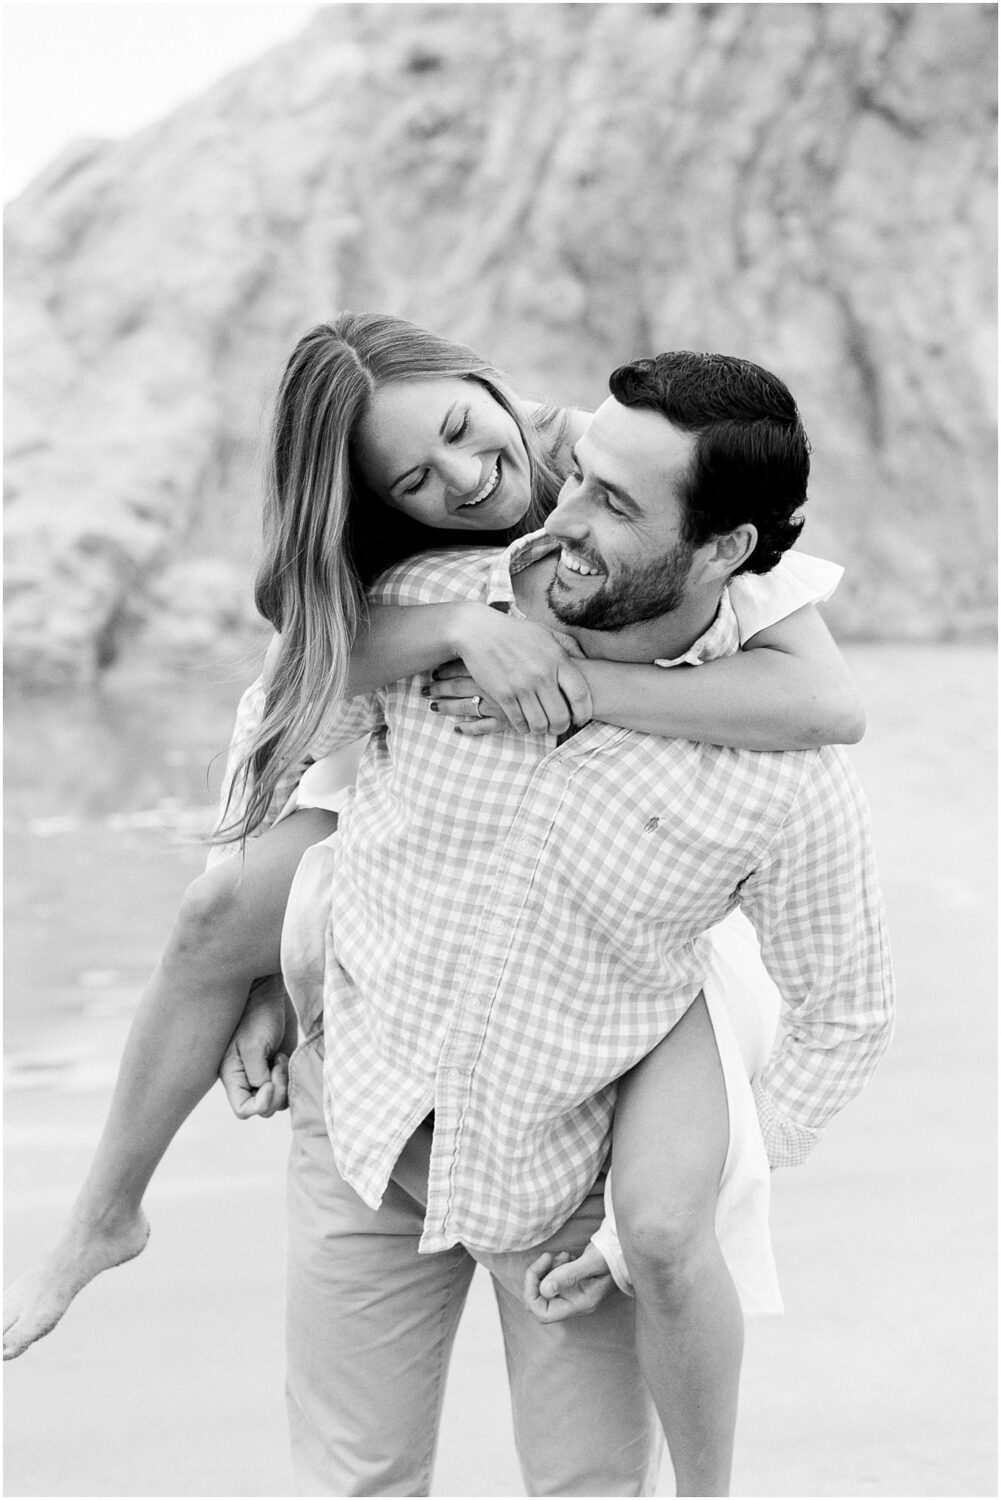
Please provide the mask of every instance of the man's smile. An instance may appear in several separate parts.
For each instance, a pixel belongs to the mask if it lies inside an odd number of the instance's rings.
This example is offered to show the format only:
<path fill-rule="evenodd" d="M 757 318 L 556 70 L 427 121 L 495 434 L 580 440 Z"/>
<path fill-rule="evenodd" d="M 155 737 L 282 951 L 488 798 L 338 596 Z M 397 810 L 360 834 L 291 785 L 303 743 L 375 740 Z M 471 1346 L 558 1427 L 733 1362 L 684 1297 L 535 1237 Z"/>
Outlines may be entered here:
<path fill-rule="evenodd" d="M 579 578 L 595 577 L 602 578 L 606 576 L 604 570 L 592 561 L 577 553 L 571 553 L 565 546 L 561 546 L 558 564 L 557 577 L 561 569 Z"/>

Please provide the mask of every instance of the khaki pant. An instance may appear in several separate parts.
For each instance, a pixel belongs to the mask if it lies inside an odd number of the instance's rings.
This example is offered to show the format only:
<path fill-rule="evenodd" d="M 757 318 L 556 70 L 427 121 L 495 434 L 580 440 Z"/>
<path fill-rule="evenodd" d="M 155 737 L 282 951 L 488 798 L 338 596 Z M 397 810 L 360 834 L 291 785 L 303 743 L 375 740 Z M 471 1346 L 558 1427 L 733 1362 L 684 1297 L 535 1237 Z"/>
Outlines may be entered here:
<path fill-rule="evenodd" d="M 422 1126 L 404 1148 L 379 1211 L 373 1211 L 338 1177 L 321 1113 L 322 1037 L 314 1037 L 292 1057 L 291 1108 L 293 1136 L 289 1178 L 288 1399 L 293 1466 L 300 1494 L 364 1496 L 425 1495 L 429 1492 L 444 1387 L 451 1347 L 475 1265 L 480 1262 L 493 1276 L 504 1338 L 518 1451 L 528 1495 L 649 1495 L 656 1485 L 661 1451 L 660 1431 L 635 1358 L 632 1301 L 615 1291 L 592 1316 L 541 1326 L 521 1302 L 524 1270 L 542 1249 L 582 1249 L 602 1216 L 602 1181 L 558 1234 L 534 1251 L 472 1254 L 459 1245 L 443 1253 L 419 1255 L 431 1132 Z"/>

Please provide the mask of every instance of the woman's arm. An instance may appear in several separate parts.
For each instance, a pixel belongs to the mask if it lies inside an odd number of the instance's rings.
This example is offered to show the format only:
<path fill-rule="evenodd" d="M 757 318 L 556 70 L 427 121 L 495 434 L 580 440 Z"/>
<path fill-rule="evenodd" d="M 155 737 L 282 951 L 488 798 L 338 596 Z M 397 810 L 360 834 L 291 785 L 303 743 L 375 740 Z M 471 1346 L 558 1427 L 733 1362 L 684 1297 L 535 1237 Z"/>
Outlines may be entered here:
<path fill-rule="evenodd" d="M 479 685 L 474 691 L 490 697 L 499 714 L 500 724 L 525 732 L 565 733 L 573 723 L 584 724 L 593 717 L 589 692 L 578 659 L 569 657 L 546 628 L 469 600 L 441 605 L 372 605 L 351 652 L 345 698 L 351 698 L 460 659 Z M 277 662 L 281 639 L 276 634 L 266 651 L 261 680 L 265 692 L 270 684 Z"/>
<path fill-rule="evenodd" d="M 403 606 L 391 605 L 373 606 L 352 650 L 347 689 L 348 696 L 370 691 L 404 677 L 414 676 L 460 657 L 482 693 L 491 698 L 511 726 L 523 732 L 540 731 L 563 733 L 574 723 L 586 723 L 592 716 L 590 696 L 577 659 L 571 659 L 544 627 L 508 616 L 481 603 L 464 601 L 452 604 Z"/>
<path fill-rule="evenodd" d="M 844 659 L 814 606 L 808 605 L 754 635 L 737 654 L 695 667 L 666 668 L 575 658 L 589 687 L 596 720 L 643 732 L 744 749 L 775 751 L 815 748 L 826 743 L 856 743 L 865 731 L 864 710 Z M 442 711 L 454 713 L 460 733 L 479 736 L 504 726 L 494 718 L 470 719 L 467 702 L 473 692 L 489 698 L 482 683 L 471 681 L 461 666 L 448 666 L 444 680 L 431 689 Z"/>
<path fill-rule="evenodd" d="M 865 726 L 864 708 L 842 655 L 815 607 L 809 604 L 752 637 L 737 654 L 698 666 L 668 669 L 588 660 L 579 664 L 591 690 L 595 719 L 630 729 L 732 747 L 765 751 L 809 749 L 828 744 L 853 744 L 862 738 Z"/>

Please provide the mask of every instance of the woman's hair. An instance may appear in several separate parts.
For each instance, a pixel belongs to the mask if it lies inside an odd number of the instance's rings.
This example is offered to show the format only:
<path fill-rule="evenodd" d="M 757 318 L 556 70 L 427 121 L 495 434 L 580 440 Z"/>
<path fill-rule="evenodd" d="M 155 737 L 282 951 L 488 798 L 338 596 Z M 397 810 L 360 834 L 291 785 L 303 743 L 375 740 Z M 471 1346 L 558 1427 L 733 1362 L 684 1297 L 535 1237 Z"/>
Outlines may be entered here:
<path fill-rule="evenodd" d="M 302 763 L 327 706 L 344 695 L 351 648 L 365 610 L 364 589 L 387 567 L 430 546 L 503 544 L 540 526 L 554 504 L 563 479 L 554 462 L 568 425 L 557 408 L 541 408 L 529 419 L 496 370 L 469 349 L 402 320 L 388 316 L 345 312 L 332 322 L 315 327 L 298 342 L 289 359 L 276 397 L 267 467 L 264 507 L 264 552 L 254 591 L 257 609 L 280 633 L 260 726 L 235 771 L 217 841 L 245 840 L 264 820 L 282 774 Z M 516 423 L 527 451 L 532 498 L 524 519 L 507 533 L 447 531 L 426 527 L 379 501 L 363 484 L 354 452 L 358 431 L 377 389 L 397 381 L 466 378 L 483 385 Z M 235 796 L 241 805 L 240 816 L 227 823 Z"/>

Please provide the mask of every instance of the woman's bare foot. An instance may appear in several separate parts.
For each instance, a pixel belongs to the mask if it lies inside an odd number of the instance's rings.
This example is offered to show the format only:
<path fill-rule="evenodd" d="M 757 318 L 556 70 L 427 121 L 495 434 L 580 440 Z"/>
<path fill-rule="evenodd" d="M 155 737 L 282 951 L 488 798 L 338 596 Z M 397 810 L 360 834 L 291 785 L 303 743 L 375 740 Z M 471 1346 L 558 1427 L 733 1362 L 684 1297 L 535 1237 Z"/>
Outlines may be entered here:
<path fill-rule="evenodd" d="M 80 1290 L 98 1274 L 135 1257 L 145 1248 L 149 1234 L 149 1226 L 144 1214 L 138 1210 L 134 1215 L 95 1227 L 72 1219 L 55 1248 L 41 1264 L 31 1269 L 5 1290 L 3 1302 L 3 1360 L 10 1360 L 22 1354 L 29 1346 L 54 1328 Z"/>

